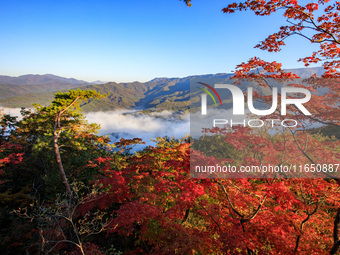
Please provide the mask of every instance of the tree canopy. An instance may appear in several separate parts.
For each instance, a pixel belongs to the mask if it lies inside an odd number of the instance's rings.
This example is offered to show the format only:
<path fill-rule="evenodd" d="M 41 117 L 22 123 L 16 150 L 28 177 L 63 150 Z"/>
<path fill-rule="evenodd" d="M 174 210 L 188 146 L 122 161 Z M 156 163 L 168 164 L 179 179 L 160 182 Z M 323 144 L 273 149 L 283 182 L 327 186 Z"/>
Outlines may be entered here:
<path fill-rule="evenodd" d="M 325 168 L 339 164 L 340 152 L 340 141 L 335 137 L 308 129 L 308 123 L 315 122 L 326 127 L 339 128 L 338 42 L 339 38 L 338 2 L 330 4 L 326 1 L 311 2 L 301 5 L 297 1 L 265 0 L 229 4 L 223 11 L 227 13 L 250 10 L 263 17 L 281 9 L 289 25 L 285 26 L 258 45 L 260 49 L 275 51 L 280 50 L 288 36 L 301 35 L 310 42 L 320 44 L 320 51 L 315 52 L 308 58 L 301 59 L 307 64 L 314 62 L 323 62 L 326 71 L 322 78 L 314 76 L 309 79 L 309 89 L 313 90 L 313 97 L 308 106 L 312 113 L 310 118 L 294 107 L 289 107 L 289 114 L 301 122 L 298 129 L 279 129 L 273 134 L 265 128 L 256 131 L 241 127 L 231 130 L 215 129 L 205 130 L 213 135 L 195 140 L 188 138 L 180 139 L 156 138 L 156 146 L 149 146 L 135 153 L 130 153 L 131 146 L 142 142 L 140 138 L 122 140 L 112 145 L 107 137 L 97 136 L 99 125 L 87 123 L 79 108 L 83 100 L 98 99 L 104 97 L 95 91 L 77 90 L 57 93 L 53 102 L 48 106 L 37 105 L 34 112 L 22 109 L 22 121 L 7 115 L 1 115 L 0 128 L 0 249 L 5 254 L 254 254 L 337 254 L 340 247 L 340 182 L 338 178 L 325 176 L 317 178 L 233 178 L 190 178 L 190 156 L 203 163 L 222 161 L 234 164 L 308 165 L 310 171 Z M 283 70 L 279 62 L 269 62 L 253 57 L 248 61 L 237 66 L 234 77 L 236 85 L 240 80 L 252 80 L 270 88 L 269 79 L 284 79 L 292 82 L 292 86 L 300 87 L 305 85 L 294 80 L 296 76 Z M 257 94 L 256 99 L 267 104 L 271 103 L 271 97 Z M 209 148 L 210 153 L 205 154 L 200 151 L 202 147 Z M 325 89 L 323 94 L 316 94 L 320 88 Z M 279 118 L 277 111 L 269 117 Z M 111 151 L 112 146 L 116 146 L 119 150 Z M 305 34 L 306 29 L 314 32 Z"/>

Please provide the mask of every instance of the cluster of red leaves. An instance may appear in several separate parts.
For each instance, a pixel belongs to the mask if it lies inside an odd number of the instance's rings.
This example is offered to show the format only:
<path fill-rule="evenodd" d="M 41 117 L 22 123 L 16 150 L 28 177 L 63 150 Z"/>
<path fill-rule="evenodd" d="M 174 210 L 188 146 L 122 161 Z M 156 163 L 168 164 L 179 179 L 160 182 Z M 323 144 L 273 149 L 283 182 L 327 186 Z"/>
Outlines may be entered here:
<path fill-rule="evenodd" d="M 336 2 L 328 5 L 329 0 L 320 0 L 316 3 L 309 2 L 302 4 L 296 0 L 270 0 L 256 1 L 249 0 L 239 3 L 232 3 L 222 10 L 226 13 L 232 13 L 236 11 L 243 11 L 248 10 L 252 11 L 257 15 L 263 16 L 271 14 L 280 10 L 284 10 L 283 16 L 287 19 L 289 25 L 280 27 L 279 31 L 270 35 L 263 41 L 254 47 L 271 52 L 281 51 L 281 47 L 285 45 L 285 39 L 293 35 L 298 35 L 304 37 L 312 43 L 320 45 L 320 49 L 312 53 L 312 55 L 299 59 L 299 61 L 303 61 L 306 66 L 323 61 L 323 65 L 327 72 L 324 75 L 324 77 L 339 77 L 337 70 L 340 66 L 340 62 L 338 59 L 340 56 L 340 18 L 339 14 L 340 6 L 340 2 Z M 324 6 L 323 11 L 320 11 L 321 6 Z"/>
<path fill-rule="evenodd" d="M 340 1 L 327 5 L 329 1 L 320 0 L 316 3 L 305 2 L 302 4 L 295 0 L 270 0 L 256 1 L 249 0 L 239 3 L 232 3 L 222 10 L 226 13 L 249 10 L 260 16 L 269 15 L 280 10 L 284 11 L 283 15 L 290 25 L 280 27 L 279 31 L 270 35 L 255 47 L 272 52 L 278 52 L 285 43 L 285 39 L 293 35 L 302 36 L 314 44 L 318 44 L 320 48 L 310 56 L 300 59 L 307 65 L 322 62 L 326 71 L 321 80 L 315 76 L 307 80 L 308 85 L 307 89 L 313 92 L 312 99 L 305 105 L 313 116 L 304 116 L 297 108 L 289 107 L 289 116 L 301 122 L 299 125 L 300 131 L 289 129 L 274 136 L 264 132 L 252 132 L 243 128 L 234 128 L 232 132 L 214 128 L 207 132 L 224 136 L 226 142 L 233 145 L 243 159 L 242 164 L 271 164 L 275 165 L 286 164 L 299 165 L 314 162 L 326 162 L 339 164 L 339 140 L 312 135 L 302 129 L 304 125 L 316 122 L 339 127 L 340 114 L 339 109 L 339 80 L 334 78 L 339 77 L 340 57 L 340 21 L 339 17 Z M 339 204 L 338 179 L 329 180 L 321 179 L 287 179 L 279 180 L 235 179 L 218 181 L 225 197 L 221 198 L 221 192 L 208 193 L 221 203 L 210 216 L 220 215 L 214 220 L 216 228 L 223 232 L 225 252 L 230 254 L 268 254 L 335 254 L 339 248 L 339 227 L 337 221 L 339 217 Z M 270 81 L 288 83 L 292 86 L 306 88 L 306 83 L 290 80 L 298 77 L 281 69 L 281 64 L 276 62 L 266 62 L 255 57 L 237 66 L 234 78 L 239 85 L 241 80 L 251 80 L 263 87 L 271 88 Z M 265 104 L 271 105 L 271 97 L 254 92 L 253 96 Z M 283 118 L 277 112 L 265 118 L 276 119 Z M 324 5 L 323 12 L 318 10 Z M 225 223 L 220 219 L 226 219 Z"/>
<path fill-rule="evenodd" d="M 340 101 L 339 93 L 340 89 L 340 79 L 335 77 L 329 78 L 318 78 L 313 76 L 303 81 L 296 79 L 300 77 L 296 75 L 281 69 L 281 64 L 275 62 L 267 62 L 255 57 L 248 61 L 244 62 L 237 66 L 233 79 L 235 79 L 235 83 L 239 84 L 245 80 L 250 80 L 256 82 L 257 85 L 263 87 L 271 88 L 272 84 L 278 83 L 283 84 L 289 84 L 289 86 L 307 88 L 312 94 L 311 98 L 305 106 L 313 116 L 306 116 L 297 109 L 292 106 L 288 106 L 289 112 L 291 116 L 294 116 L 294 119 L 301 121 L 311 121 L 339 126 L 340 122 L 340 111 L 339 107 Z M 268 96 L 253 92 L 253 98 L 257 99 L 268 105 L 272 105 L 272 95 Z M 280 112 L 276 111 L 271 117 L 275 119 L 281 119 Z M 280 108 L 281 95 L 279 92 L 278 97 L 279 106 Z"/>
<path fill-rule="evenodd" d="M 23 157 L 24 153 L 20 152 L 16 152 L 22 150 L 22 148 L 21 146 L 17 144 L 13 144 L 6 142 L 5 142 L 0 145 L 0 167 L 4 167 L 6 165 L 12 165 L 19 164 L 23 159 Z M 0 169 L 0 178 L 4 170 Z M 0 182 L 1 184 L 1 179 Z"/>
<path fill-rule="evenodd" d="M 96 176 L 94 181 L 92 183 L 95 188 L 99 190 L 99 193 L 94 194 L 90 194 L 86 197 L 84 202 L 79 208 L 79 212 L 82 216 L 89 212 L 94 208 L 97 208 L 101 210 L 105 210 L 114 204 L 128 202 L 131 196 L 127 182 L 127 180 L 124 176 L 123 172 L 118 170 L 117 169 L 113 170 L 113 159 L 109 157 L 102 157 L 95 160 L 95 162 L 89 162 L 86 167 L 100 168 L 100 174 Z"/>
<path fill-rule="evenodd" d="M 177 249 L 183 254 L 191 254 L 195 249 L 202 250 L 214 249 L 214 239 L 208 235 L 201 235 L 208 230 L 201 229 L 197 226 L 190 228 L 186 226 L 190 210 L 197 206 L 197 202 L 205 193 L 205 189 L 212 183 L 196 179 L 190 179 L 189 164 L 189 143 L 180 143 L 172 147 L 149 147 L 139 154 L 128 157 L 127 162 L 122 169 L 115 169 L 112 164 L 112 160 L 106 159 L 100 159 L 96 161 L 102 163 L 101 176 L 95 185 L 102 190 L 89 206 L 82 207 L 83 213 L 95 207 L 105 210 L 114 204 L 120 203 L 119 209 L 112 212 L 115 217 L 110 221 L 109 232 L 116 232 L 122 235 L 129 236 L 138 234 L 138 241 L 148 243 L 155 254 L 173 254 Z"/>
<path fill-rule="evenodd" d="M 17 164 L 21 162 L 23 158 L 24 153 L 12 153 L 10 154 L 6 157 L 2 159 L 0 159 L 0 166 L 2 166 L 8 164 Z"/>
<path fill-rule="evenodd" d="M 150 147 L 136 155 L 127 157 L 124 166 L 118 169 L 111 158 L 100 158 L 96 162 L 101 168 L 101 176 L 95 184 L 102 189 L 97 195 L 98 197 L 90 202 L 91 206 L 83 208 L 84 212 L 95 207 L 112 212 L 108 232 L 133 238 L 137 238 L 136 249 L 130 252 L 137 254 L 172 254 L 176 252 L 180 254 L 205 253 L 244 254 L 248 252 L 257 252 L 261 254 L 327 254 L 332 245 L 332 229 L 335 210 L 340 204 L 340 195 L 336 181 L 320 179 L 200 179 L 190 178 L 189 152 L 191 146 L 187 143 L 180 143 L 170 146 Z M 235 134 L 239 139 L 239 151 L 247 150 L 251 143 L 258 145 L 250 151 L 263 149 L 261 143 L 268 145 L 266 140 L 258 142 L 259 137 L 252 137 L 241 129 Z M 274 157 L 270 154 L 281 143 L 277 142 L 269 150 L 263 151 L 263 156 Z M 200 154 L 201 160 L 215 160 Z M 118 209 L 109 209 L 113 204 L 119 205 Z"/>
<path fill-rule="evenodd" d="M 145 144 L 145 142 L 143 142 L 141 138 L 126 139 L 122 138 L 121 137 L 120 141 L 114 143 L 116 147 L 116 148 L 120 149 L 119 153 L 123 153 L 124 151 L 128 152 L 132 149 L 131 146 L 132 146 L 140 144 Z"/>
<path fill-rule="evenodd" d="M 256 78 L 258 79 L 263 78 L 288 79 L 299 78 L 297 75 L 290 72 L 285 72 L 282 68 L 282 64 L 275 61 L 271 62 L 267 62 L 263 60 L 256 57 L 253 57 L 255 58 L 251 58 L 247 63 L 243 62 L 240 64 L 236 66 L 235 76 L 232 78 L 237 79 L 246 79 Z"/>

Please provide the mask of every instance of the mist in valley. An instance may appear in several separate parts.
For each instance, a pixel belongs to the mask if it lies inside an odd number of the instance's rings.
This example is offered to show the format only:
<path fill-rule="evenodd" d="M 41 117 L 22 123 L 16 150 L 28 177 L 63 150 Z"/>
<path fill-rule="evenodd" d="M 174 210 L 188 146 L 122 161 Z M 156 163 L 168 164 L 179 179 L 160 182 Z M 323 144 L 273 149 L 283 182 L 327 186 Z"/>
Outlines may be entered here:
<path fill-rule="evenodd" d="M 154 112 L 145 114 L 143 113 L 126 110 L 116 110 L 118 111 L 102 112 L 98 112 L 86 113 L 86 119 L 91 123 L 96 123 L 101 125 L 100 135 L 108 135 L 113 143 L 123 138 L 128 139 L 137 138 L 141 138 L 146 144 L 142 146 L 138 146 L 134 149 L 141 149 L 146 146 L 151 145 L 155 145 L 155 142 L 151 141 L 158 137 L 182 138 L 189 134 L 190 130 L 189 119 L 189 114 L 178 115 L 174 112 L 170 111 Z"/>
<path fill-rule="evenodd" d="M 189 114 L 180 114 L 177 112 L 170 111 L 152 112 L 146 113 L 128 110 L 115 110 L 117 111 L 103 112 L 96 112 L 84 113 L 86 120 L 90 123 L 98 123 L 101 127 L 99 135 L 108 136 L 112 142 L 118 141 L 122 138 L 128 139 L 137 138 L 142 138 L 145 144 L 136 146 L 134 150 L 138 150 L 149 145 L 155 145 L 155 142 L 151 141 L 158 137 L 173 137 L 178 139 L 184 137 L 189 134 L 190 130 L 189 120 Z M 17 116 L 19 121 L 21 119 L 20 108 L 8 108 L 0 107 L 3 111 L 4 114 L 9 114 L 12 116 Z"/>

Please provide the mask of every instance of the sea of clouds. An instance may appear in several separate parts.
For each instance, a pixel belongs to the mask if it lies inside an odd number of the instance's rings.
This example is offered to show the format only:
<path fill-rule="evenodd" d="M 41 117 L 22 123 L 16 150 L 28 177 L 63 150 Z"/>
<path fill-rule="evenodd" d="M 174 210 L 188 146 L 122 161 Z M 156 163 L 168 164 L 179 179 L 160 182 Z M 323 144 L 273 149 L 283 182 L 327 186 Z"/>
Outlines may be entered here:
<path fill-rule="evenodd" d="M 108 135 L 113 142 L 120 140 L 122 138 L 129 139 L 138 137 L 144 139 L 142 140 L 147 144 L 144 146 L 156 144 L 150 140 L 159 137 L 166 137 L 182 138 L 189 134 L 190 130 L 189 119 L 189 114 L 178 116 L 173 112 L 169 111 L 155 112 L 146 114 L 125 110 L 115 110 L 117 111 L 85 113 L 86 117 L 89 123 L 96 123 L 101 125 L 100 135 Z"/>
<path fill-rule="evenodd" d="M 95 123 L 100 124 L 101 127 L 99 135 L 108 135 L 113 143 L 123 138 L 130 139 L 138 137 L 144 139 L 142 140 L 147 143 L 143 147 L 156 144 L 150 140 L 159 137 L 182 138 L 189 134 L 190 130 L 189 120 L 189 114 L 181 115 L 171 111 L 153 112 L 147 114 L 140 112 L 128 110 L 115 110 L 117 111 L 101 112 L 96 112 L 84 113 L 89 123 Z M 0 109 L 3 109 L 5 114 L 9 114 L 13 116 L 17 116 L 21 120 L 20 108 L 5 108 L 1 107 Z M 141 149 L 142 145 L 136 148 Z"/>

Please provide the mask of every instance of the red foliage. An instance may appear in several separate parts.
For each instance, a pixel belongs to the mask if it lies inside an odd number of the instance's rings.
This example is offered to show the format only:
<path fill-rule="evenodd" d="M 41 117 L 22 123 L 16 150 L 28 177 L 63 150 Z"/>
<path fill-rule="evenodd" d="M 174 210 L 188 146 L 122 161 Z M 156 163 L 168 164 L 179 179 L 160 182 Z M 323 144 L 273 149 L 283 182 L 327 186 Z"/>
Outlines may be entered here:
<path fill-rule="evenodd" d="M 4 143 L 0 144 L 0 167 L 3 167 L 7 165 L 12 165 L 19 164 L 23 159 L 24 152 L 16 152 L 22 150 L 22 148 L 20 145 L 16 144 L 12 144 L 7 142 L 2 142 Z M 1 175 L 2 175 L 4 171 L 1 168 L 0 170 L 0 184 L 2 183 L 1 179 Z"/>
<path fill-rule="evenodd" d="M 318 44 L 320 48 L 309 56 L 299 59 L 304 62 L 306 66 L 313 63 L 323 62 L 323 66 L 327 71 L 323 77 L 339 77 L 337 70 L 340 66 L 340 60 L 337 59 L 340 57 L 340 18 L 339 14 L 340 6 L 340 2 L 337 1 L 329 4 L 330 0 L 320 0 L 316 3 L 312 2 L 303 2 L 295 0 L 270 0 L 256 1 L 249 0 L 239 3 L 232 3 L 222 10 L 226 13 L 233 13 L 236 11 L 242 11 L 249 10 L 260 16 L 265 16 L 283 10 L 283 15 L 287 20 L 289 25 L 281 26 L 279 31 L 270 35 L 255 47 L 272 52 L 281 51 L 281 47 L 285 45 L 285 39 L 291 36 L 296 35 L 304 37 L 311 43 Z"/>
<path fill-rule="evenodd" d="M 99 195 L 107 198 L 103 204 L 96 204 L 101 208 L 108 209 L 112 203 L 121 203 L 119 209 L 113 211 L 114 218 L 110 222 L 108 232 L 136 238 L 137 248 L 131 253 L 138 254 L 173 254 L 175 251 L 180 254 L 211 253 L 239 254 L 254 252 L 261 254 L 327 254 L 332 245 L 332 228 L 334 212 L 340 204 L 340 196 L 337 182 L 321 179 L 196 179 L 190 178 L 189 153 L 189 143 L 180 143 L 167 147 L 150 147 L 136 155 L 127 158 L 128 164 L 119 170 L 110 167 L 110 160 L 102 160 L 104 177 L 97 183 L 104 191 Z M 238 145 L 241 150 L 247 149 L 252 142 L 261 150 L 261 145 L 256 138 L 239 129 L 240 134 L 248 142 L 248 146 L 242 142 Z M 267 145 L 268 141 L 262 140 Z"/>

